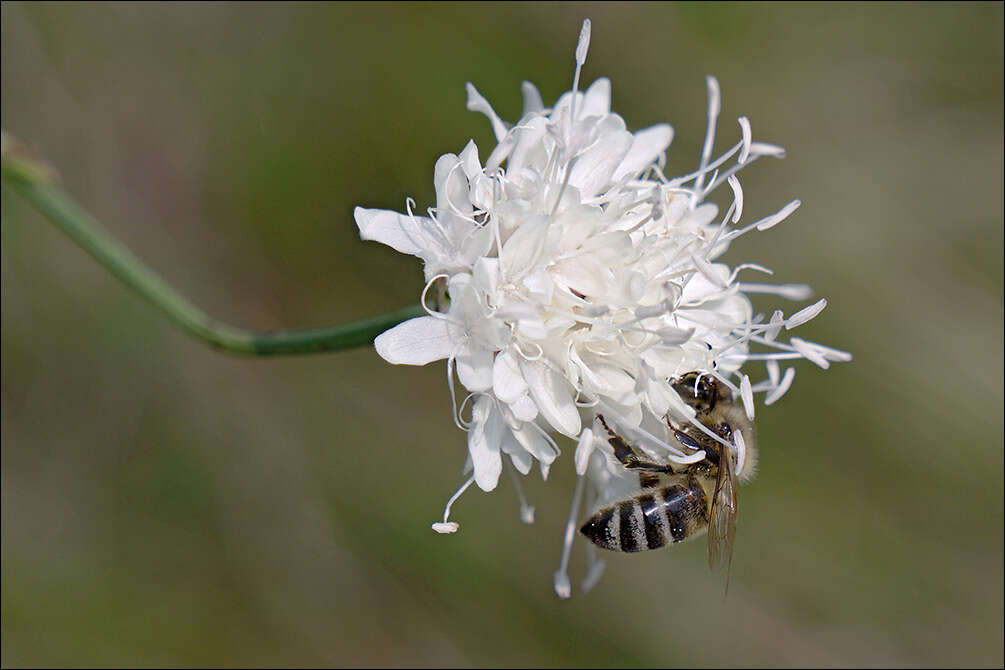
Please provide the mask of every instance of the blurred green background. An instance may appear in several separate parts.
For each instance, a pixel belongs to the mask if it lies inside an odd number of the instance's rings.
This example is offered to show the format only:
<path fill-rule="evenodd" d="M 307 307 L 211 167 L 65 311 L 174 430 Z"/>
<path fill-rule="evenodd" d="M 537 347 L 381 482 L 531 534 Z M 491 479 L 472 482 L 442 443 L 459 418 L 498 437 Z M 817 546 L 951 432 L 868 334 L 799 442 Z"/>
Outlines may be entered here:
<path fill-rule="evenodd" d="M 107 274 L 4 187 L 2 212 L 2 653 L 4 666 L 85 665 L 748 666 L 1003 665 L 1003 4 L 934 5 L 363 4 L 128 5 L 2 4 L 2 123 L 58 168 L 65 189 L 140 256 L 215 317 L 260 330 L 329 325 L 413 304 L 423 283 L 418 261 L 357 238 L 353 206 L 401 209 L 407 195 L 433 205 L 432 163 L 474 137 L 485 157 L 493 143 L 485 118 L 465 110 L 464 82 L 473 81 L 506 120 L 520 115 L 519 82 L 534 80 L 549 104 L 571 84 L 573 51 L 582 18 L 593 18 L 593 41 L 583 80 L 611 76 L 615 108 L 634 130 L 666 120 L 676 127 L 668 174 L 694 168 L 704 133 L 705 73 L 719 76 L 724 96 L 719 148 L 740 137 L 735 117 L 749 115 L 756 138 L 788 147 L 786 161 L 763 161 L 744 173 L 747 221 L 800 197 L 804 207 L 784 225 L 735 244 L 726 260 L 771 265 L 779 282 L 809 281 L 831 306 L 798 335 L 854 352 L 855 360 L 825 372 L 803 363 L 790 396 L 757 414 L 762 454 L 760 476 L 743 490 L 730 596 L 706 567 L 703 542 L 636 556 L 614 555 L 596 591 L 563 603 L 550 588 L 574 479 L 569 443 L 548 484 L 526 479 L 538 523 L 524 526 L 508 479 L 490 496 L 471 490 L 454 511 L 462 532 L 439 537 L 428 528 L 460 481 L 466 441 L 451 421 L 442 363 L 420 368 L 389 367 L 372 350 L 262 361 L 217 354 L 181 333 Z M 580 544 L 572 565 L 574 582 L 584 571 Z"/>

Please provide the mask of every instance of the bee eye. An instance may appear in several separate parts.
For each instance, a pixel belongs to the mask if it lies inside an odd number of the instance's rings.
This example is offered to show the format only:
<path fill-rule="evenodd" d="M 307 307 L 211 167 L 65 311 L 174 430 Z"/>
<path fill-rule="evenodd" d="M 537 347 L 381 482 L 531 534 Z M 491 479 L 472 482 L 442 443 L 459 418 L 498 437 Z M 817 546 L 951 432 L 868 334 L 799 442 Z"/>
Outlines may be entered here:
<path fill-rule="evenodd" d="M 686 447 L 699 452 L 701 448 L 697 441 L 681 431 L 675 431 L 675 436 L 678 441 Z"/>

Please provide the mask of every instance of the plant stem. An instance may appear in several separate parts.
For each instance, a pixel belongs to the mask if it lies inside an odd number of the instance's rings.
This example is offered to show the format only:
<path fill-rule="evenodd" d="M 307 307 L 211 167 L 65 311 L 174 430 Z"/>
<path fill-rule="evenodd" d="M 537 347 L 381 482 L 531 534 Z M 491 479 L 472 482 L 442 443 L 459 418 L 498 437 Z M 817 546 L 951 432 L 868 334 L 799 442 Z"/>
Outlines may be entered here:
<path fill-rule="evenodd" d="M 261 356 L 316 353 L 342 350 L 370 344 L 377 335 L 405 320 L 424 314 L 422 307 L 415 305 L 375 317 L 334 327 L 295 331 L 257 332 L 234 327 L 214 319 L 190 302 L 103 229 L 101 225 L 51 182 L 53 172 L 45 165 L 15 150 L 14 141 L 4 132 L 3 143 L 3 180 L 43 215 L 121 281 L 166 315 L 179 327 L 212 347 L 228 352 Z"/>

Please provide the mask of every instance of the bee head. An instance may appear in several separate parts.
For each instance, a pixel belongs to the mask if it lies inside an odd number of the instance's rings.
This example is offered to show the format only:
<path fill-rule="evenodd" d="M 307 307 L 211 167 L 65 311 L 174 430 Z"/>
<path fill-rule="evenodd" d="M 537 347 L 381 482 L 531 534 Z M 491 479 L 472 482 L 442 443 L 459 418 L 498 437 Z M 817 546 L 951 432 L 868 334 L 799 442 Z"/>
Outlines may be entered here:
<path fill-rule="evenodd" d="M 717 402 L 726 398 L 728 393 L 714 378 L 695 371 L 687 373 L 681 377 L 671 381 L 671 385 L 684 402 L 691 406 L 698 412 L 708 412 L 715 408 Z"/>

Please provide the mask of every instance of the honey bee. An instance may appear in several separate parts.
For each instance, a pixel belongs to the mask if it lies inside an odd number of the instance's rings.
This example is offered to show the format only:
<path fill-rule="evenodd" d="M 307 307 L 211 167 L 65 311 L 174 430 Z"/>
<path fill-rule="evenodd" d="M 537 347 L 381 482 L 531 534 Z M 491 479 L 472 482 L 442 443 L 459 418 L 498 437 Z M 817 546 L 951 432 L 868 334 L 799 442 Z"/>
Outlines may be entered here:
<path fill-rule="evenodd" d="M 673 430 L 676 439 L 690 452 L 705 451 L 705 459 L 692 465 L 676 466 L 651 462 L 640 454 L 599 417 L 607 432 L 616 457 L 627 470 L 639 472 L 640 492 L 601 508 L 581 527 L 580 532 L 600 547 L 613 551 L 636 552 L 655 549 L 708 533 L 707 545 L 709 565 L 714 569 L 730 565 L 736 529 L 738 481 L 745 481 L 753 476 L 757 451 L 753 425 L 742 407 L 734 402 L 729 389 L 715 379 L 692 372 L 670 383 L 685 402 L 695 409 L 697 421 L 730 445 L 741 439 L 745 447 L 744 459 L 738 472 L 734 452 L 692 424 Z"/>

